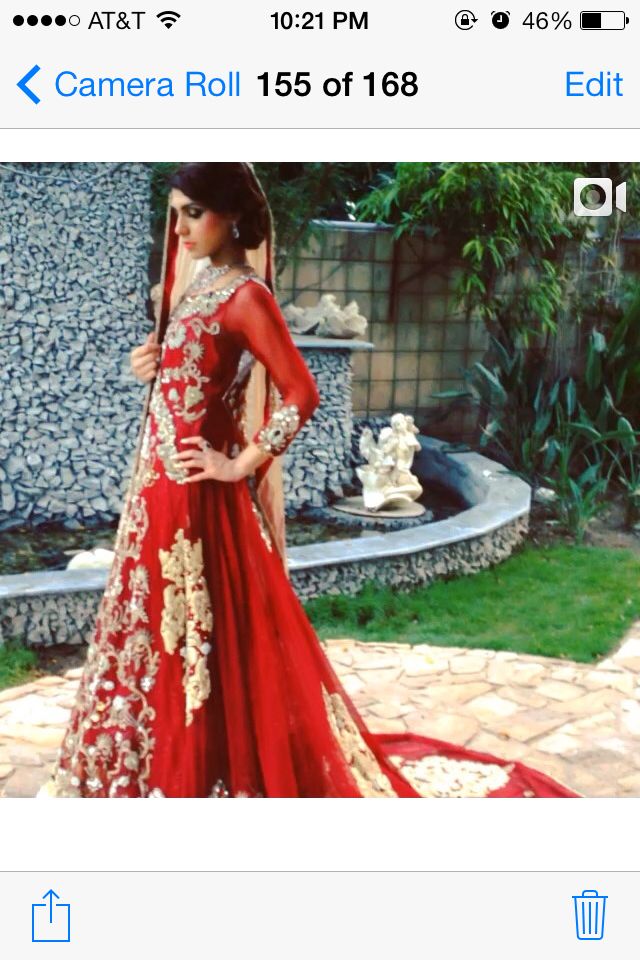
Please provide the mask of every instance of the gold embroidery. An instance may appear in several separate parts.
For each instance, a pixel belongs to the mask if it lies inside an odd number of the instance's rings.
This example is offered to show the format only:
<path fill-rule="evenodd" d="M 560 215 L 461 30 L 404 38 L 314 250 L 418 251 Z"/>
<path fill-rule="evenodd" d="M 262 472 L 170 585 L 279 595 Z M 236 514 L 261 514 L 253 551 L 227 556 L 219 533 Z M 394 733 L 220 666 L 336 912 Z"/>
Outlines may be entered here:
<path fill-rule="evenodd" d="M 186 338 L 186 326 L 178 324 L 171 324 L 167 327 L 166 338 L 166 342 L 169 347 L 173 349 L 176 349 L 183 345 Z"/>
<path fill-rule="evenodd" d="M 154 385 L 150 408 L 156 420 L 158 432 L 161 442 L 157 450 L 169 478 L 180 483 L 187 479 L 189 471 L 172 460 L 177 452 L 176 419 L 193 424 L 205 414 L 202 404 L 206 398 L 203 387 L 211 379 L 201 371 L 200 362 L 205 354 L 200 340 L 203 334 L 217 335 L 221 329 L 219 321 L 213 318 L 219 307 L 244 283 L 254 278 L 250 275 L 242 275 L 220 290 L 195 293 L 202 281 L 198 277 L 171 315 L 163 344 L 160 373 Z M 176 366 L 165 365 L 166 350 L 184 347 L 181 362 Z M 162 392 L 162 384 L 186 384 L 182 395 L 174 385 L 165 396 Z M 196 338 L 187 342 L 188 331 Z"/>
<path fill-rule="evenodd" d="M 459 760 L 438 756 L 429 756 L 414 760 L 408 760 L 398 755 L 390 758 L 398 767 L 402 775 L 423 798 L 474 798 L 483 797 L 505 786 L 509 779 L 509 768 L 494 764 L 465 760 Z"/>
<path fill-rule="evenodd" d="M 263 515 L 259 507 L 252 500 L 251 506 L 259 527 L 262 538 L 271 553 L 273 548 L 271 538 L 268 532 Z"/>
<path fill-rule="evenodd" d="M 151 419 L 147 417 L 144 429 L 142 442 L 140 449 L 140 457 L 136 488 L 138 492 L 151 486 L 159 479 L 159 475 L 154 469 L 154 461 L 157 455 L 157 435 L 151 431 Z"/>
<path fill-rule="evenodd" d="M 188 386 L 185 391 L 184 400 L 184 406 L 188 408 L 192 407 L 201 402 L 204 398 L 204 394 L 198 387 Z"/>
<path fill-rule="evenodd" d="M 257 442 L 258 446 L 266 453 L 277 455 L 284 451 L 290 441 L 297 432 L 300 425 L 299 407 L 295 404 L 281 406 L 273 412 L 269 420 L 259 431 Z"/>
<path fill-rule="evenodd" d="M 149 593 L 149 576 L 145 566 L 138 566 L 133 568 L 129 576 L 130 606 L 130 617 L 131 623 L 136 623 L 139 621 L 148 622 L 148 618 L 145 601 Z"/>
<path fill-rule="evenodd" d="M 363 797 L 376 798 L 397 796 L 388 778 L 383 772 L 375 756 L 366 743 L 339 693 L 330 694 L 323 686 L 323 696 L 328 718 L 332 732 L 341 749 L 346 762 Z"/>
<path fill-rule="evenodd" d="M 235 798 L 260 798 L 264 796 L 262 793 L 254 793 L 250 794 L 244 791 L 240 791 L 233 795 L 228 790 L 223 780 L 219 779 L 215 783 L 208 798 L 229 798 L 233 796 Z M 165 794 L 160 788 L 156 787 L 151 790 L 149 794 L 149 798 L 166 798 Z"/>
<path fill-rule="evenodd" d="M 222 400 L 232 415 L 233 421 L 239 432 L 242 445 L 246 446 L 250 441 L 247 424 L 247 387 L 250 375 L 255 359 L 251 353 L 245 350 L 241 353 L 234 378 L 223 395 Z M 236 443 L 230 454 L 235 457 L 234 448 L 240 453 L 241 446 Z"/>
<path fill-rule="evenodd" d="M 257 521 L 262 538 L 269 550 L 272 551 L 273 547 L 270 533 L 262 510 L 257 495 L 257 480 L 255 474 L 251 474 L 246 478 L 246 482 L 250 497 L 252 510 Z"/>
<path fill-rule="evenodd" d="M 129 630 L 140 619 L 146 620 L 146 614 L 135 604 L 124 607 L 114 623 L 108 623 L 109 603 L 105 603 L 99 616 L 95 639 L 89 648 L 87 661 L 72 722 L 63 742 L 60 760 L 54 778 L 53 792 L 58 796 L 84 796 L 83 786 L 93 795 L 118 796 L 131 785 L 130 773 L 135 772 L 139 791 L 144 797 L 154 743 L 150 728 L 155 715 L 145 696 L 152 687 L 158 670 L 158 654 L 152 651 L 152 636 L 146 629 L 132 629 L 120 650 L 110 640 L 115 634 L 107 631 Z M 138 597 L 148 594 L 147 572 L 143 566 L 137 566 L 131 572 L 130 579 L 136 586 Z"/>
<path fill-rule="evenodd" d="M 159 554 L 163 579 L 171 582 L 163 590 L 163 607 L 161 623 L 161 633 L 166 652 L 173 655 L 184 641 L 180 654 L 184 659 L 183 683 L 186 700 L 186 725 L 193 721 L 193 714 L 207 699 L 211 690 L 210 678 L 207 666 L 207 657 L 211 649 L 209 639 L 213 626 L 213 614 L 204 572 L 202 540 L 192 543 L 185 538 L 184 531 L 180 529 L 170 550 L 160 550 Z"/>
<path fill-rule="evenodd" d="M 211 315 L 212 310 L 216 310 L 220 304 L 217 300 L 202 308 L 197 312 L 202 313 L 203 317 L 195 316 L 193 319 L 191 325 L 199 338 L 204 333 L 211 335 L 219 335 L 221 328 L 219 322 L 214 320 L 207 324 L 206 317 Z M 229 298 L 230 293 L 223 298 L 222 302 Z"/>
<path fill-rule="evenodd" d="M 196 316 L 190 325 L 198 338 L 185 346 L 185 366 L 164 369 L 154 384 L 141 444 L 140 459 L 126 495 L 115 544 L 115 555 L 99 610 L 95 631 L 72 718 L 64 740 L 51 791 L 56 796 L 122 796 L 134 792 L 146 797 L 154 745 L 152 730 L 155 712 L 146 699 L 155 682 L 160 656 L 153 649 L 153 639 L 146 627 L 150 572 L 139 562 L 142 546 L 150 525 L 144 491 L 159 479 L 157 458 L 169 478 L 180 483 L 188 477 L 188 470 L 172 460 L 177 451 L 175 417 L 183 413 L 194 414 L 203 397 L 198 392 L 207 380 L 200 375 L 186 388 L 182 410 L 179 391 L 169 401 L 162 393 L 162 383 L 187 380 L 203 356 L 203 347 L 197 341 L 203 333 L 218 334 L 220 323 Z M 211 611 L 196 578 L 185 580 L 184 598 L 188 628 L 184 656 L 187 720 L 209 694 L 209 676 L 205 665 L 209 646 L 194 628 L 210 623 Z M 196 297 L 186 297 L 173 314 L 167 332 L 166 344 L 175 349 L 186 342 L 188 328 L 181 320 L 195 313 L 210 314 L 250 277 L 242 276 L 223 290 Z M 189 623 L 190 611 L 194 611 L 195 623 Z"/>
<path fill-rule="evenodd" d="M 257 792 L 250 793 L 246 791 L 239 791 L 234 794 L 230 793 L 223 780 L 219 779 L 216 782 L 208 798 L 263 798 L 264 794 Z"/>
<path fill-rule="evenodd" d="M 157 446 L 157 452 L 168 478 L 182 484 L 189 474 L 188 469 L 182 466 L 180 461 L 175 462 L 173 458 L 177 452 L 177 444 L 175 424 L 164 397 L 162 393 L 160 381 L 156 379 L 150 403 L 150 411 L 156 422 L 158 436 L 160 441 Z"/>
<path fill-rule="evenodd" d="M 195 292 L 199 283 L 199 278 L 196 278 L 192 287 L 188 289 L 182 299 L 172 312 L 169 325 L 167 329 L 167 335 L 175 339 L 177 332 L 174 324 L 183 319 L 194 317 L 199 335 L 204 332 L 216 335 L 220 329 L 219 324 L 215 320 L 208 325 L 205 321 L 215 313 L 220 305 L 228 300 L 233 293 L 243 284 L 249 280 L 261 281 L 254 274 L 244 274 L 237 277 L 226 286 L 216 290 L 209 290 L 202 292 Z"/>
<path fill-rule="evenodd" d="M 172 403 L 172 416 L 178 417 L 186 422 L 194 422 L 203 415 L 203 410 L 195 410 L 190 409 L 205 399 L 205 395 L 201 387 L 211 379 L 202 373 L 197 363 L 204 353 L 201 343 L 193 342 L 185 345 L 183 363 L 177 367 L 164 367 L 160 378 L 162 383 L 170 383 L 174 381 L 185 382 L 189 380 L 196 380 L 195 385 L 190 384 L 185 388 L 183 402 L 180 402 L 180 394 L 174 387 L 168 392 L 168 398 Z"/>
<path fill-rule="evenodd" d="M 127 491 L 114 547 L 115 555 L 99 610 L 93 641 L 90 646 L 74 712 L 62 746 L 50 793 L 57 796 L 107 795 L 113 797 L 127 793 L 134 772 L 138 792 L 145 795 L 154 744 L 151 728 L 155 715 L 146 698 L 155 681 L 160 656 L 153 652 L 151 634 L 139 624 L 147 623 L 146 602 L 149 591 L 148 570 L 138 562 L 149 524 L 147 506 L 143 491 L 154 484 L 159 476 L 153 468 L 156 441 L 147 418 L 140 449 L 140 459 Z M 125 578 L 131 592 L 130 602 L 126 603 L 123 597 Z"/>
<path fill-rule="evenodd" d="M 170 654 L 175 653 L 183 634 L 184 623 L 186 618 L 186 606 L 184 593 L 173 585 L 168 585 L 163 592 L 162 635 L 165 650 Z"/>

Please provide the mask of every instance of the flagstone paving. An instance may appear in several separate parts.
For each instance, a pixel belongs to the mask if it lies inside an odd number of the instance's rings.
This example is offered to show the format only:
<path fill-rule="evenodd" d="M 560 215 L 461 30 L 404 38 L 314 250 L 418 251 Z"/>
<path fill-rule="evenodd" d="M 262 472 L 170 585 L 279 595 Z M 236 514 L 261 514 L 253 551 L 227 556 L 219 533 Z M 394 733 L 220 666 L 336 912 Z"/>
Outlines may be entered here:
<path fill-rule="evenodd" d="M 640 797 L 640 626 L 638 622 L 612 656 L 595 665 L 510 653 L 442 647 L 360 643 L 350 639 L 328 640 L 328 653 L 342 683 L 372 730 L 379 732 L 413 731 L 509 759 L 522 760 L 588 797 Z M 32 797 L 50 775 L 76 693 L 80 670 L 69 670 L 63 677 L 47 676 L 28 684 L 0 692 L 0 797 Z"/>

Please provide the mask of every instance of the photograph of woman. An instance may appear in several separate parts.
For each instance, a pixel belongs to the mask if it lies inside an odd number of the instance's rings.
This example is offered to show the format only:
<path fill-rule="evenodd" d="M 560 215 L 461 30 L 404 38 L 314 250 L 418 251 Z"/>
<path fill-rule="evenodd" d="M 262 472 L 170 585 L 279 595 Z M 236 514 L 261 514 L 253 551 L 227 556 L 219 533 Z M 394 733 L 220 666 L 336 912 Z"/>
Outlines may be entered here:
<path fill-rule="evenodd" d="M 321 401 L 316 384 L 293 340 L 273 294 L 273 236 L 269 204 L 249 163 L 188 163 L 171 177 L 161 308 L 156 331 L 130 355 L 134 375 L 151 386 L 133 473 L 119 524 L 115 553 L 79 690 L 53 779 L 42 792 L 55 797 L 418 797 L 422 796 L 561 797 L 575 794 L 528 767 L 416 735 L 375 735 L 369 732 L 337 678 L 287 576 L 280 458 Z"/>

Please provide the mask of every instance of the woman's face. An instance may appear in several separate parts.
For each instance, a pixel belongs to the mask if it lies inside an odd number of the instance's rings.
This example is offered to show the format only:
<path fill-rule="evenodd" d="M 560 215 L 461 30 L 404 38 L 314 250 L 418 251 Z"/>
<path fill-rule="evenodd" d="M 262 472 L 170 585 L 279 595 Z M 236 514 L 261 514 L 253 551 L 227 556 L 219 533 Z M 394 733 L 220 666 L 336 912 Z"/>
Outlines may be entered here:
<path fill-rule="evenodd" d="M 170 203 L 177 216 L 175 231 L 191 256 L 196 259 L 215 255 L 231 243 L 231 228 L 233 216 L 218 214 L 205 207 L 200 203 L 193 200 L 174 187 L 171 192 Z"/>

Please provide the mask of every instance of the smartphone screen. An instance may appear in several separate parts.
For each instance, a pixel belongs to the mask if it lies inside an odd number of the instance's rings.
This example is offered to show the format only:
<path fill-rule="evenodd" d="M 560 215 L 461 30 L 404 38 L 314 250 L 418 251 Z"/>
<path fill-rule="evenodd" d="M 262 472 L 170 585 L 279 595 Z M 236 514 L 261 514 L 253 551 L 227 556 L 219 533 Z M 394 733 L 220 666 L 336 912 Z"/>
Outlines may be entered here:
<path fill-rule="evenodd" d="M 0 831 L 3 938 L 21 956 L 34 943 L 65 942 L 78 955 L 126 952 L 124 945 L 194 949 L 210 937 L 232 950 L 238 929 L 257 950 L 266 936 L 291 954 L 312 928 L 311 951 L 336 949 L 337 935 L 374 953 L 425 945 L 470 950 L 492 922 L 492 949 L 537 952 L 553 937 L 568 952 L 581 940 L 603 940 L 616 950 L 631 939 L 630 876 L 640 773 L 640 164 L 638 160 L 637 11 L 370 3 L 360 7 L 180 4 L 176 9 L 13 8 L 2 14 L 0 211 L 0 800 Z M 200 799 L 420 799 L 424 805 L 270 804 L 209 809 Z M 86 807 L 28 800 L 170 799 L 179 804 Z M 416 914 L 427 917 L 416 945 Z M 574 801 L 521 805 L 519 799 Z"/>

